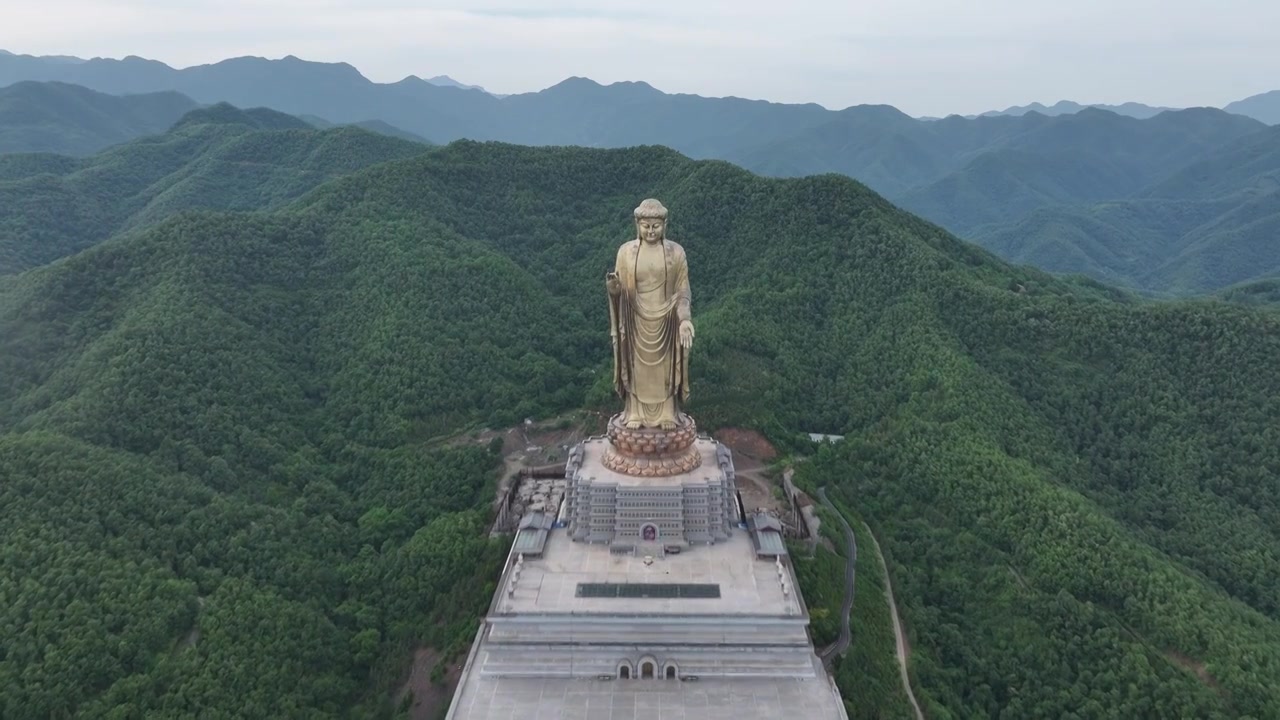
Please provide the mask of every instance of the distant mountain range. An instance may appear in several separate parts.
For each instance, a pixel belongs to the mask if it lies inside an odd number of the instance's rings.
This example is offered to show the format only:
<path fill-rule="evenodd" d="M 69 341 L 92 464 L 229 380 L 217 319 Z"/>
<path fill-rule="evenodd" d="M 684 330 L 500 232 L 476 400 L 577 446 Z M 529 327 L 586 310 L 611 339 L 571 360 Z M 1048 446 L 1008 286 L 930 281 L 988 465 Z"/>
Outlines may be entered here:
<path fill-rule="evenodd" d="M 446 75 L 438 75 L 425 80 L 431 84 L 443 87 L 454 87 L 464 89 L 478 90 L 499 97 L 505 97 L 505 95 L 491 93 L 481 86 L 462 83 Z"/>
<path fill-rule="evenodd" d="M 1270 125 L 1280 124 L 1280 90 L 1273 90 L 1230 103 L 1224 109 L 1229 112 L 1247 115 Z"/>
<path fill-rule="evenodd" d="M 365 85 L 411 92 L 422 83 L 436 87 L 479 91 L 499 100 L 510 96 L 491 93 L 481 86 L 463 83 L 443 73 L 426 79 L 410 75 L 395 83 L 372 83 L 348 63 L 321 63 L 302 60 L 292 55 L 276 60 L 254 57 L 233 58 L 212 64 L 176 69 L 158 61 L 131 56 L 122 59 L 19 55 L 0 49 L 5 61 L 0 67 L 0 86 L 23 80 L 60 80 L 115 94 L 143 92 L 159 89 L 179 90 L 202 102 L 237 101 L 229 97 L 205 98 L 206 93 L 219 93 L 219 87 L 239 73 L 256 70 L 262 73 L 265 80 L 283 81 L 290 76 L 300 79 L 326 77 L 339 82 L 334 90 L 351 89 L 352 85 Z M 1050 106 L 1037 102 L 963 117 L 1039 114 L 1050 116 L 1076 113 L 1086 108 L 1107 110 L 1117 114 L 1144 119 L 1166 111 L 1181 109 L 1130 102 L 1119 104 L 1083 104 L 1068 100 L 1061 100 Z M 1280 124 L 1280 89 L 1231 103 L 1223 109 L 1236 114 L 1244 114 L 1269 124 Z M 617 83 L 621 85 L 647 85 L 643 83 Z M 456 138 L 441 137 L 436 141 L 445 141 Z M 583 78 L 570 78 L 567 82 Z"/>
<path fill-rule="evenodd" d="M 1062 100 L 1049 107 L 1037 102 L 1026 105 L 1010 107 L 1001 111 L 990 111 L 981 114 L 985 116 L 1002 115 L 1023 115 L 1031 111 L 1050 116 L 1077 113 L 1087 108 L 1107 110 L 1118 114 L 1143 119 L 1153 117 L 1159 113 L 1183 108 L 1156 107 L 1134 102 L 1127 102 L 1119 105 L 1099 104 L 1083 105 L 1069 100 Z M 1232 102 L 1221 108 L 1227 112 L 1248 116 L 1270 125 L 1280 124 L 1280 90 L 1275 90 Z"/>
<path fill-rule="evenodd" d="M 78 157 L 91 155 L 105 148 L 143 136 L 163 133 L 189 112 L 201 106 L 189 97 L 173 91 L 117 96 L 66 83 L 24 81 L 0 89 L 0 153 L 53 153 Z M 325 129 L 346 125 L 353 125 L 381 134 L 421 143 L 429 143 L 424 138 L 376 119 L 340 124 L 314 116 L 297 116 L 313 127 Z"/>
<path fill-rule="evenodd" d="M 177 92 L 164 91 L 119 97 L 64 83 L 44 83 L 24 81 L 0 89 L 0 153 L 25 152 L 49 152 L 77 156 L 89 155 L 107 147 L 144 135 L 156 134 L 166 130 L 185 114 L 198 106 L 193 100 Z"/>
<path fill-rule="evenodd" d="M 464 138 L 525 144 L 600 147 L 665 145 L 694 158 L 727 160 L 761 174 L 785 177 L 838 173 L 856 178 L 897 204 L 1016 261 L 1158 293 L 1208 292 L 1280 271 L 1280 250 L 1267 241 L 1270 221 L 1266 163 L 1245 164 L 1255 175 L 1226 172 L 1243 147 L 1268 148 L 1277 141 L 1262 121 L 1212 108 L 1173 110 L 1131 104 L 1108 109 L 1057 104 L 1043 112 L 1031 106 L 970 118 L 955 116 L 925 122 L 884 105 L 861 105 L 834 112 L 818 106 L 664 93 L 641 81 L 604 85 L 576 76 L 540 92 L 498 97 L 471 89 L 436 85 L 416 77 L 386 84 L 370 82 L 351 65 L 243 57 L 181 70 L 137 57 L 69 62 L 11 55 L 0 58 L 0 86 L 19 78 L 77 82 L 108 93 L 181 92 L 202 105 L 225 101 L 239 107 L 267 107 L 303 118 L 317 127 L 354 123 L 401 138 L 442 143 Z M 1161 194 L 1179 173 L 1195 167 L 1219 169 L 1199 190 L 1173 198 Z M 1191 270 L 1156 269 L 1176 256 Z M 1243 101 L 1265 110 L 1267 95 Z"/>
<path fill-rule="evenodd" d="M 6 57 L 11 66 L 0 70 L 0 86 L 11 84 L 19 74 L 21 79 L 38 80 L 61 80 L 99 89 L 90 79 L 96 77 L 102 79 L 109 85 L 113 84 L 109 77 L 112 73 L 113 64 L 118 63 L 128 67 L 130 71 L 141 71 L 145 77 L 139 77 L 133 82 L 119 78 L 114 81 L 119 84 L 105 92 L 138 92 L 135 82 L 155 81 L 163 75 L 165 69 L 179 73 L 183 72 L 158 61 L 144 59 L 136 56 L 129 56 L 121 60 L 102 58 L 89 59 L 72 56 L 42 56 L 20 55 L 0 48 L 0 57 Z M 498 97 L 505 96 L 490 93 L 481 86 L 463 83 L 447 75 L 441 74 L 424 80 L 414 75 L 407 76 L 402 82 L 425 82 L 436 86 L 478 91 Z M 86 66 L 77 70 L 61 70 L 71 73 L 72 77 L 49 77 L 47 68 L 49 64 L 56 65 Z M 240 61 L 264 60 L 261 58 L 238 58 L 209 66 L 201 66 L 185 70 L 197 70 L 190 76 L 201 76 L 199 70 Z M 281 60 L 268 62 L 286 63 L 297 58 L 289 56 Z M 332 65 L 350 68 L 345 62 Z M 52 71 L 55 76 L 60 71 Z M 307 63 L 317 65 L 321 63 Z"/>
<path fill-rule="evenodd" d="M 1118 105 L 1098 104 L 1083 105 L 1072 101 L 1062 100 L 1051 106 L 1046 106 L 1038 102 L 1034 102 L 1028 105 L 1010 107 L 1001 111 L 989 111 L 981 115 L 987 116 L 1000 115 L 1023 115 L 1029 112 L 1035 112 L 1046 115 L 1052 116 L 1077 113 L 1087 108 L 1106 110 L 1118 114 L 1143 119 L 1152 117 L 1162 112 L 1180 109 L 1169 107 L 1156 107 L 1134 102 L 1129 102 Z"/>

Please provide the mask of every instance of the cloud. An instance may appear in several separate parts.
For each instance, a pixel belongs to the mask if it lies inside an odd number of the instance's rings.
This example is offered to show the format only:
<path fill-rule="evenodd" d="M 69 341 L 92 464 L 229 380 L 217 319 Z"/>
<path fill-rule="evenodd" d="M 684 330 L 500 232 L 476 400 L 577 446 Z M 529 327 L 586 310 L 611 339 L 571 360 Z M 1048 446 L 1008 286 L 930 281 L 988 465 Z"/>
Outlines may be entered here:
<path fill-rule="evenodd" d="M 476 15 L 491 17 L 526 19 L 579 19 L 583 18 L 594 19 L 631 20 L 653 19 L 661 16 L 645 12 L 637 13 L 626 11 L 613 11 L 596 8 L 548 7 L 480 8 L 466 11 Z"/>

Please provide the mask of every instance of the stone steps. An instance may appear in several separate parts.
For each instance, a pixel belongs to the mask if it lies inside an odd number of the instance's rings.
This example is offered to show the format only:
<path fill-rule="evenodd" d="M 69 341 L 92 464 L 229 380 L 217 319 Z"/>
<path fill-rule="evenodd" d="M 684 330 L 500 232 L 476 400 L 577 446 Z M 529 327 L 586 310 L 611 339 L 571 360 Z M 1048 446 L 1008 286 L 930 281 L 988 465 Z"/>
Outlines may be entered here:
<path fill-rule="evenodd" d="M 702 649 L 676 646 L 639 648 L 632 646 L 578 648 L 487 645 L 479 667 L 482 675 L 488 677 L 576 677 L 593 678 L 602 675 L 615 675 L 624 660 L 630 663 L 633 676 L 637 675 L 640 660 L 647 657 L 654 660 L 660 675 L 668 663 L 674 663 L 680 676 L 693 675 L 710 678 L 813 678 L 815 674 L 812 649 L 805 647 L 771 648 L 767 649 L 723 647 Z"/>

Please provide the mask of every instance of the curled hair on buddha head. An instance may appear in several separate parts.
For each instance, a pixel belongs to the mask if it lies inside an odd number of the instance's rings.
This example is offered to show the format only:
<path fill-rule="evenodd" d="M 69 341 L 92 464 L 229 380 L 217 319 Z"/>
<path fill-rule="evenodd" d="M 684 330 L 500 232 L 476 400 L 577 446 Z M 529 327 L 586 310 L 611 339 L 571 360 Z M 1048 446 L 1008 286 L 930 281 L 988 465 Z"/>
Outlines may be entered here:
<path fill-rule="evenodd" d="M 649 218 L 666 219 L 668 214 L 667 210 L 657 199 L 649 198 L 641 202 L 639 206 L 634 209 L 634 216 L 636 220 Z"/>

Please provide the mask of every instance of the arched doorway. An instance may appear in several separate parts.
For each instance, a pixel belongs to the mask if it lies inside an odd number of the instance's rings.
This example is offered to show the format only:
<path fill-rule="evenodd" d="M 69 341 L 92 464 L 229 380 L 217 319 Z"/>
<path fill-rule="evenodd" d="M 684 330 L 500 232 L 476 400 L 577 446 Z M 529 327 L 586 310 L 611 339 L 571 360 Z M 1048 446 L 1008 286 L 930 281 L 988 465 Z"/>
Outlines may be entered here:
<path fill-rule="evenodd" d="M 631 675 L 631 669 L 629 665 L 621 664 L 618 670 L 618 677 L 621 679 L 630 679 Z"/>
<path fill-rule="evenodd" d="M 655 676 L 655 666 L 654 662 L 646 660 L 641 663 L 640 668 L 640 679 L 653 679 Z"/>
<path fill-rule="evenodd" d="M 666 679 L 672 680 L 677 679 L 677 670 L 675 665 L 670 664 L 666 666 L 664 674 Z"/>

